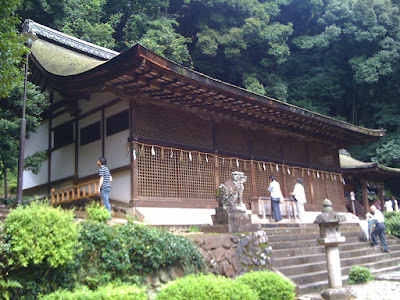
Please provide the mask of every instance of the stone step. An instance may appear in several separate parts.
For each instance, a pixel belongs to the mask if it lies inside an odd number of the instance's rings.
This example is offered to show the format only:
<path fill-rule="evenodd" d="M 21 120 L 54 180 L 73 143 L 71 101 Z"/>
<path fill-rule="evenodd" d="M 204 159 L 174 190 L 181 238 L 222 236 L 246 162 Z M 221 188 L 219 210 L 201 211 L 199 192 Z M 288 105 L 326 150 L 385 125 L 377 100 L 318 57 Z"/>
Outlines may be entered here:
<path fill-rule="evenodd" d="M 273 247 L 272 248 L 276 250 L 281 249 L 299 248 L 308 247 L 306 248 L 311 247 L 319 246 L 321 244 L 318 244 L 317 239 L 311 239 L 307 240 L 286 241 L 278 242 L 272 242 L 268 240 L 269 245 Z M 365 238 L 364 238 L 357 236 L 350 236 L 345 238 L 347 243 L 361 242 L 365 242 Z"/>
<path fill-rule="evenodd" d="M 374 253 L 364 256 L 355 256 L 351 257 L 341 258 L 341 264 L 342 268 L 345 267 L 357 265 L 362 265 L 374 262 L 375 263 L 381 263 L 391 259 L 395 259 L 399 257 L 399 263 L 400 261 L 400 250 L 396 251 L 391 251 L 391 253 L 387 253 L 383 254 L 381 250 L 374 250 Z M 289 277 L 298 275 L 303 274 L 311 273 L 326 270 L 326 259 L 322 259 L 318 261 L 313 261 L 306 263 L 279 267 L 279 270 L 287 276 Z"/>
<path fill-rule="evenodd" d="M 293 248 L 275 249 L 273 247 L 273 258 L 285 258 L 299 256 L 309 255 L 313 255 L 323 253 L 325 253 L 325 247 L 321 245 L 317 244 L 312 247 L 302 247 L 296 248 L 295 244 Z M 366 249 L 371 250 L 371 243 L 362 241 L 356 242 L 347 242 L 339 246 L 340 253 L 347 251 L 354 251 Z M 388 239 L 387 241 L 390 248 L 396 245 L 398 245 L 395 239 Z"/>
<path fill-rule="evenodd" d="M 298 285 L 298 293 L 300 294 L 304 294 L 318 292 L 324 289 L 328 288 L 328 280 L 317 281 L 317 279 L 316 280 L 310 283 L 302 284 Z M 370 270 L 372 274 L 380 274 L 380 273 L 396 271 L 400 271 L 400 264 L 399 264 L 397 265 L 396 265 L 379 269 L 374 269 Z M 326 271 L 325 273 L 318 273 L 316 277 L 320 279 L 323 278 L 327 278 L 328 275 Z M 342 275 L 343 285 L 347 285 L 348 275 Z M 342 268 L 342 274 L 344 270 Z"/>
<path fill-rule="evenodd" d="M 320 238 L 320 234 L 313 233 L 303 234 L 280 235 L 272 235 L 272 236 L 267 233 L 268 241 L 271 242 L 282 242 L 287 241 L 308 240 L 316 240 Z M 363 232 L 354 231 L 350 231 L 348 232 L 341 232 L 341 235 L 346 237 L 352 237 L 356 236 L 362 238 L 366 240 L 366 238 Z"/>
<path fill-rule="evenodd" d="M 292 235 L 307 234 L 314 233 L 319 235 L 319 226 L 315 224 L 302 224 L 301 227 L 284 227 L 270 228 L 266 228 L 262 225 L 262 230 L 266 232 L 268 236 L 279 235 L 294 234 Z M 360 231 L 361 233 L 361 229 L 358 224 L 350 223 L 352 224 L 348 224 L 342 225 L 340 227 L 340 231 L 343 232 L 356 231 Z"/>
<path fill-rule="evenodd" d="M 312 254 L 299 255 L 290 257 L 286 257 L 276 256 L 276 253 L 273 252 L 273 263 L 275 267 L 280 268 L 287 266 L 292 266 L 322 262 L 326 262 L 326 254 L 323 248 L 322 251 L 318 253 Z M 357 249 L 345 251 L 340 251 L 340 258 L 343 259 L 355 259 L 353 258 L 368 256 L 377 254 L 377 250 L 372 247 L 368 245 L 368 246 L 361 249 Z M 400 244 L 396 244 L 390 247 L 392 253 L 400 253 Z"/>
<path fill-rule="evenodd" d="M 383 261 L 365 263 L 363 264 L 353 264 L 349 266 L 342 266 L 342 276 L 348 276 L 350 269 L 354 266 L 362 266 L 366 267 L 370 269 L 371 273 L 377 273 L 382 271 L 382 269 L 392 268 L 399 267 L 400 270 L 400 258 L 396 257 L 397 258 L 390 258 L 381 260 Z M 299 286 L 306 285 L 320 281 L 325 278 L 328 279 L 328 274 L 326 268 L 323 270 L 319 270 L 314 272 L 297 274 L 296 275 L 288 276 L 283 272 L 282 272 Z"/>

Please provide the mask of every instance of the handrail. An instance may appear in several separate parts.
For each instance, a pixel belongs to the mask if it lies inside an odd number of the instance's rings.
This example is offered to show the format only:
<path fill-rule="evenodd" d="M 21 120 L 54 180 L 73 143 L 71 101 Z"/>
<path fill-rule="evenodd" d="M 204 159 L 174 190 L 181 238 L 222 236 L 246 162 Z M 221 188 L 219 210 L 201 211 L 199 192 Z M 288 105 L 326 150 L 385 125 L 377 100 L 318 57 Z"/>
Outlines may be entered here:
<path fill-rule="evenodd" d="M 89 197 L 99 195 L 98 190 L 98 180 L 94 180 L 87 182 L 69 187 L 55 190 L 55 188 L 51 189 L 51 203 L 53 207 L 59 204 L 74 201 L 80 199 Z"/>

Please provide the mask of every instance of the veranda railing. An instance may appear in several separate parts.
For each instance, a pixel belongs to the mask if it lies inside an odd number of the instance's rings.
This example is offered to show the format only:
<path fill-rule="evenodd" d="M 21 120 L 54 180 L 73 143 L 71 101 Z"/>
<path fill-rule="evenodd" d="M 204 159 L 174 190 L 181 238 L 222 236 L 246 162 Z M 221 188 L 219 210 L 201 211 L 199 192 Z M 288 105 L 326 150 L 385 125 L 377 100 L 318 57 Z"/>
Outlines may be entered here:
<path fill-rule="evenodd" d="M 54 207 L 62 203 L 70 202 L 76 200 L 93 196 L 99 195 L 98 190 L 98 180 L 95 180 L 60 189 L 51 189 L 51 202 Z"/>

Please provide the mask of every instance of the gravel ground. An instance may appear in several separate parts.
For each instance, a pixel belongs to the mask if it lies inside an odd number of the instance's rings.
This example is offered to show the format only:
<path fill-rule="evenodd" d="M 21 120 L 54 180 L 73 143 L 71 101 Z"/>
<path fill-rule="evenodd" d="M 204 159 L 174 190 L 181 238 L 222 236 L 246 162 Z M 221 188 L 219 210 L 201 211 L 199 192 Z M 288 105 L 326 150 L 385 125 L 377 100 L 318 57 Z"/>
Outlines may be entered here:
<path fill-rule="evenodd" d="M 351 299 L 354 300 L 400 300 L 400 281 L 376 280 L 369 282 L 365 284 L 351 285 L 347 286 L 353 296 Z M 307 294 L 299 297 L 298 300 L 319 300 L 324 299 L 318 294 Z"/>
<path fill-rule="evenodd" d="M 355 297 L 354 299 L 365 300 L 400 300 L 400 282 L 396 281 L 376 280 L 375 281 L 371 281 L 365 284 L 356 285 L 352 285 L 348 286 L 351 292 Z"/>

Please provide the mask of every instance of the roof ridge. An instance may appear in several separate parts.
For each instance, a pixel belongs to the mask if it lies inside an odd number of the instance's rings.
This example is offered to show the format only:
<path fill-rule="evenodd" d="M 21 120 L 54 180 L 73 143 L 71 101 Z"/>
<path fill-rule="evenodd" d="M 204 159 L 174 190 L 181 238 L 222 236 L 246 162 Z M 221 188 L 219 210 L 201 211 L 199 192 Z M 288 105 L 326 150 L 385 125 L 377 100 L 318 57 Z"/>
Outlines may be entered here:
<path fill-rule="evenodd" d="M 103 47 L 96 45 L 91 43 L 50 28 L 41 24 L 37 23 L 30 19 L 26 19 L 23 24 L 22 33 L 31 33 L 48 39 L 54 41 L 58 43 L 83 52 L 93 56 L 107 60 L 111 59 L 116 56 L 120 54 L 119 52 Z"/>

